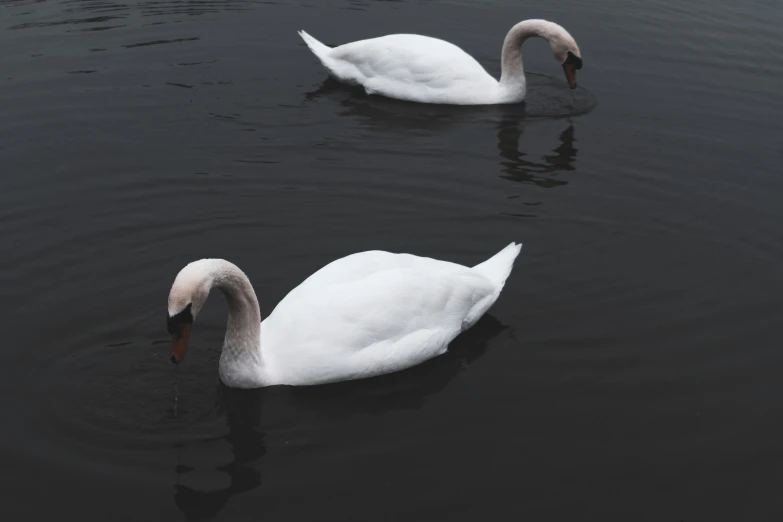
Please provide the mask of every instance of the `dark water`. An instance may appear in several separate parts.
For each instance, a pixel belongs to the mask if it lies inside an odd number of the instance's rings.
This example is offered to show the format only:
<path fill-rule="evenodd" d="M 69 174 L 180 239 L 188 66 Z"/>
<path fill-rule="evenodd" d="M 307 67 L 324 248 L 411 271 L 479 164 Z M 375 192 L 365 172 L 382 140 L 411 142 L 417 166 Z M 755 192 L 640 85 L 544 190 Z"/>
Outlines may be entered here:
<path fill-rule="evenodd" d="M 48 0 L 0 3 L 0 332 L 2 503 L 4 521 L 74 516 L 82 520 L 292 520 L 769 521 L 783 519 L 783 354 L 780 341 L 783 318 L 783 157 L 780 106 L 783 8 L 779 2 L 675 2 L 359 1 L 309 2 Z M 195 328 L 187 363 L 177 368 L 167 362 L 166 299 L 174 275 L 188 261 L 213 255 L 231 260 L 248 272 L 267 315 L 284 294 L 320 266 L 340 256 L 375 247 L 476 264 L 512 241 L 526 245 L 503 294 L 489 315 L 454 345 L 452 353 L 412 370 L 376 379 L 303 389 L 280 388 L 239 393 L 217 385 L 217 365 L 226 312 L 219 295 L 213 296 Z M 294 31 L 302 27 L 330 45 L 393 32 L 417 32 L 456 41 L 497 75 L 501 40 L 513 22 L 534 17 L 553 19 L 569 29 L 584 51 L 579 90 L 570 93 L 544 42 L 530 41 L 524 52 L 532 86 L 527 107 L 461 108 L 414 105 L 373 98 L 331 84 Z"/>

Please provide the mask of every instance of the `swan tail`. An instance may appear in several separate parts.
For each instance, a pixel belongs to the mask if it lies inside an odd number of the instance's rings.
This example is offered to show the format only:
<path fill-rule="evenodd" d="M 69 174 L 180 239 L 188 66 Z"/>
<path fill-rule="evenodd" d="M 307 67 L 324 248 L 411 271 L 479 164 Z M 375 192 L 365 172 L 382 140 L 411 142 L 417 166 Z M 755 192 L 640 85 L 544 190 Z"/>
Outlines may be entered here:
<path fill-rule="evenodd" d="M 331 48 L 327 46 L 308 34 L 303 29 L 297 32 L 312 52 L 323 62 Z"/>
<path fill-rule="evenodd" d="M 503 287 L 514 266 L 514 262 L 520 252 L 522 247 L 521 243 L 517 244 L 512 242 L 506 247 L 498 253 L 489 259 L 473 267 L 480 274 L 497 285 L 500 290 Z"/>

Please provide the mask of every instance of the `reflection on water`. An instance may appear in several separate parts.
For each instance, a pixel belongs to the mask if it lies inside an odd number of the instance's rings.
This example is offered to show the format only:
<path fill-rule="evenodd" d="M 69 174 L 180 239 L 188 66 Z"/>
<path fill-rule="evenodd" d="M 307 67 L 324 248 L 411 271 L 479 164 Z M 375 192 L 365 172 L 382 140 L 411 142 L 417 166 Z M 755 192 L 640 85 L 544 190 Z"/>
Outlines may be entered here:
<path fill-rule="evenodd" d="M 458 336 L 445 354 L 403 371 L 363 380 L 347 381 L 324 386 L 289 388 L 288 400 L 293 402 L 297 411 L 308 411 L 327 422 L 360 414 L 373 415 L 392 411 L 420 409 L 430 399 L 439 393 L 459 374 L 487 352 L 490 341 L 508 328 L 493 316 L 485 315 L 475 326 Z"/>
<path fill-rule="evenodd" d="M 337 102 L 341 108 L 340 115 L 360 118 L 367 128 L 405 133 L 415 130 L 422 130 L 434 132 L 447 130 L 452 127 L 485 118 L 492 108 L 477 106 L 457 106 L 415 103 L 374 95 L 367 95 L 362 87 L 345 85 L 328 76 L 317 88 L 305 94 L 305 101 L 312 102 L 324 97 Z"/>
<path fill-rule="evenodd" d="M 519 150 L 519 142 L 524 130 L 520 120 L 515 118 L 501 120 L 498 126 L 498 149 L 502 158 L 500 163 L 505 174 L 500 177 L 519 183 L 531 183 L 544 188 L 550 188 L 567 184 L 567 180 L 553 178 L 559 173 L 573 171 L 578 149 L 574 147 L 574 125 L 569 122 L 568 126 L 559 136 L 559 144 L 552 150 L 553 154 L 543 155 L 540 161 L 529 159 L 528 154 Z"/>
<path fill-rule="evenodd" d="M 527 73 L 529 92 L 523 104 L 479 106 L 457 106 L 408 102 L 377 95 L 367 95 L 362 87 L 343 84 L 328 76 L 317 88 L 305 94 L 305 100 L 312 101 L 324 96 L 338 101 L 346 110 L 343 114 L 363 117 L 369 122 L 386 128 L 387 124 L 436 130 L 445 125 L 480 120 L 498 113 L 506 117 L 514 116 L 519 119 L 560 118 L 569 118 L 587 114 L 597 106 L 597 100 L 589 91 L 582 87 L 572 90 L 560 79 L 537 73 Z"/>
<path fill-rule="evenodd" d="M 124 18 L 126 15 L 120 16 L 99 16 L 84 18 L 70 18 L 62 20 L 39 22 L 29 22 L 15 25 L 7 28 L 11 30 L 35 28 L 63 25 L 69 25 L 92 24 L 105 22 Z M 93 28 L 85 30 L 100 30 L 97 28 Z M 123 27 L 120 25 L 114 25 L 113 27 Z"/>
<path fill-rule="evenodd" d="M 218 410 L 225 410 L 228 429 L 228 433 L 219 440 L 224 440 L 229 444 L 233 459 L 229 463 L 218 466 L 214 469 L 228 476 L 230 482 L 227 487 L 209 491 L 201 491 L 181 483 L 195 468 L 178 461 L 175 471 L 177 477 L 174 499 L 177 506 L 186 516 L 187 520 L 195 520 L 209 518 L 221 511 L 232 496 L 255 489 L 261 484 L 261 472 L 252 465 L 266 453 L 264 442 L 265 434 L 260 429 L 263 395 L 263 390 L 245 390 L 233 389 L 220 385 L 218 389 Z M 184 446 L 180 442 L 177 447 L 178 456 Z"/>
<path fill-rule="evenodd" d="M 596 104 L 586 91 L 580 97 L 560 94 L 553 79 L 542 75 L 531 75 L 539 86 L 538 93 L 522 104 L 516 105 L 481 106 L 456 106 L 411 103 L 375 96 L 367 96 L 361 88 L 347 86 L 329 78 L 314 90 L 305 94 L 305 100 L 312 101 L 324 96 L 336 100 L 344 109 L 341 115 L 361 118 L 366 127 L 387 131 L 398 131 L 407 135 L 412 130 L 440 132 L 454 128 L 497 121 L 497 146 L 504 178 L 515 182 L 533 184 L 543 188 L 550 188 L 567 184 L 567 180 L 555 178 L 556 174 L 573 171 L 578 149 L 574 147 L 574 126 L 570 119 L 566 120 L 568 126 L 559 134 L 559 143 L 552 149 L 552 154 L 547 154 L 539 158 L 520 150 L 520 141 L 524 131 L 525 122 L 537 122 L 543 114 L 569 115 L 571 110 L 575 115 L 589 112 Z"/>
<path fill-rule="evenodd" d="M 172 15 L 183 14 L 192 16 L 196 16 L 204 14 L 217 13 L 223 11 L 243 11 L 249 9 L 250 4 L 249 0 L 173 0 L 171 1 L 149 1 L 139 3 L 139 8 L 143 16 L 149 16 Z M 265 1 L 261 1 L 256 3 L 269 4 L 275 4 L 279 2 Z"/>
<path fill-rule="evenodd" d="M 134 44 L 123 45 L 124 48 L 129 48 L 144 47 L 148 46 L 165 44 L 185 42 L 192 41 L 196 41 L 200 39 L 199 37 L 186 37 L 184 38 L 170 39 L 166 39 L 149 41 L 133 43 Z"/>
<path fill-rule="evenodd" d="M 80 32 L 98 31 L 126 27 L 128 24 L 117 24 L 116 20 L 126 20 L 134 9 L 143 17 L 175 16 L 179 15 L 196 16 L 221 12 L 244 11 L 250 8 L 251 3 L 274 4 L 279 3 L 269 0 L 252 2 L 248 0 L 181 0 L 159 1 L 144 1 L 133 4 L 98 0 L 71 0 L 59 3 L 63 7 L 60 16 L 53 20 L 22 22 L 6 28 L 14 30 L 41 28 L 59 26 L 87 25 L 87 27 L 75 29 L 66 28 L 66 32 L 82 31 Z M 5 6 L 20 5 L 26 3 L 46 5 L 41 0 L 33 2 L 8 2 Z M 35 15 L 35 11 L 30 11 L 22 15 Z M 77 16 L 87 12 L 89 16 Z"/>
<path fill-rule="evenodd" d="M 174 469 L 176 476 L 174 502 L 190 521 L 211 518 L 224 509 L 231 498 L 259 487 L 262 483 L 260 461 L 266 453 L 265 436 L 262 425 L 264 403 L 277 411 L 278 401 L 284 403 L 282 410 L 294 410 L 298 412 L 297 421 L 302 429 L 315 432 L 314 438 L 322 425 L 332 425 L 359 414 L 379 415 L 397 410 L 419 409 L 473 362 L 487 352 L 489 342 L 508 327 L 493 317 L 487 314 L 475 326 L 458 337 L 450 346 L 447 353 L 423 364 L 404 371 L 363 380 L 341 382 L 329 385 L 306 387 L 279 387 L 250 390 L 233 389 L 220 385 L 215 389 L 218 413 L 225 412 L 228 432 L 217 440 L 177 443 L 178 462 Z M 201 470 L 196 466 L 183 461 L 182 452 L 192 445 L 195 454 L 205 454 L 204 444 L 226 441 L 230 447 L 232 461 L 214 468 L 222 478 L 228 478 L 228 486 L 208 490 L 187 485 L 190 474 Z"/>
<path fill-rule="evenodd" d="M 526 118 L 570 118 L 587 114 L 597 107 L 598 102 L 591 92 L 581 86 L 571 90 L 562 79 L 543 74 L 527 72 L 526 76 L 528 83 L 528 91 L 524 103 Z"/>

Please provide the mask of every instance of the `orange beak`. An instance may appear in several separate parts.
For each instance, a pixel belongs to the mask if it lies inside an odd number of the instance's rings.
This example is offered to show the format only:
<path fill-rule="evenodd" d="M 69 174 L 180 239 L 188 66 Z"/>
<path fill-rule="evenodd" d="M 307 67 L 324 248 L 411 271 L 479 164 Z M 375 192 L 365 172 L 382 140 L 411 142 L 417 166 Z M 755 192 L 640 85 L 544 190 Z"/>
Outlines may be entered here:
<path fill-rule="evenodd" d="M 190 332 L 191 324 L 184 324 L 181 325 L 177 334 L 173 335 L 170 354 L 172 363 L 178 364 L 180 362 L 184 359 Z"/>
<path fill-rule="evenodd" d="M 572 63 L 564 63 L 563 68 L 570 88 L 574 90 L 577 86 L 576 75 L 576 69 Z"/>

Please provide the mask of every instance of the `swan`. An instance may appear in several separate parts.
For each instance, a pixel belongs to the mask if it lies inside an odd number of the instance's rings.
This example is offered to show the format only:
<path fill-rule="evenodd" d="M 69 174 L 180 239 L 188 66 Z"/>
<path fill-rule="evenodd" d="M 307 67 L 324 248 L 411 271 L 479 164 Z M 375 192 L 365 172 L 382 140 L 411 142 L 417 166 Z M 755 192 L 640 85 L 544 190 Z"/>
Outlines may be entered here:
<path fill-rule="evenodd" d="M 563 67 L 569 86 L 576 89 L 576 71 L 582 67 L 581 53 L 573 37 L 561 25 L 541 19 L 529 19 L 514 25 L 506 35 L 501 52 L 501 76 L 499 81 L 494 78 L 472 57 L 456 45 L 439 39 L 413 34 L 397 34 L 357 41 L 330 48 L 302 30 L 298 33 L 333 78 L 346 83 L 362 86 L 368 94 L 377 94 L 402 100 L 425 103 L 467 105 L 511 104 L 523 101 L 526 94 L 526 83 L 522 61 L 521 46 L 528 37 L 539 36 L 548 41 L 556 59 Z"/>
<path fill-rule="evenodd" d="M 335 260 L 317 271 L 286 295 L 265 320 L 261 321 L 259 303 L 248 277 L 235 265 L 223 259 L 203 259 L 188 263 L 177 275 L 169 293 L 167 326 L 172 338 L 170 359 L 178 364 L 184 357 L 193 322 L 205 303 L 212 288 L 217 288 L 226 296 L 228 307 L 227 327 L 219 362 L 219 377 L 224 384 L 233 388 L 257 388 L 275 385 L 311 385 L 363 378 L 402 370 L 446 352 L 449 343 L 459 334 L 473 325 L 496 301 L 521 249 L 521 244 L 511 243 L 493 257 L 471 268 L 450 262 L 412 255 L 375 251 L 357 253 Z"/>

